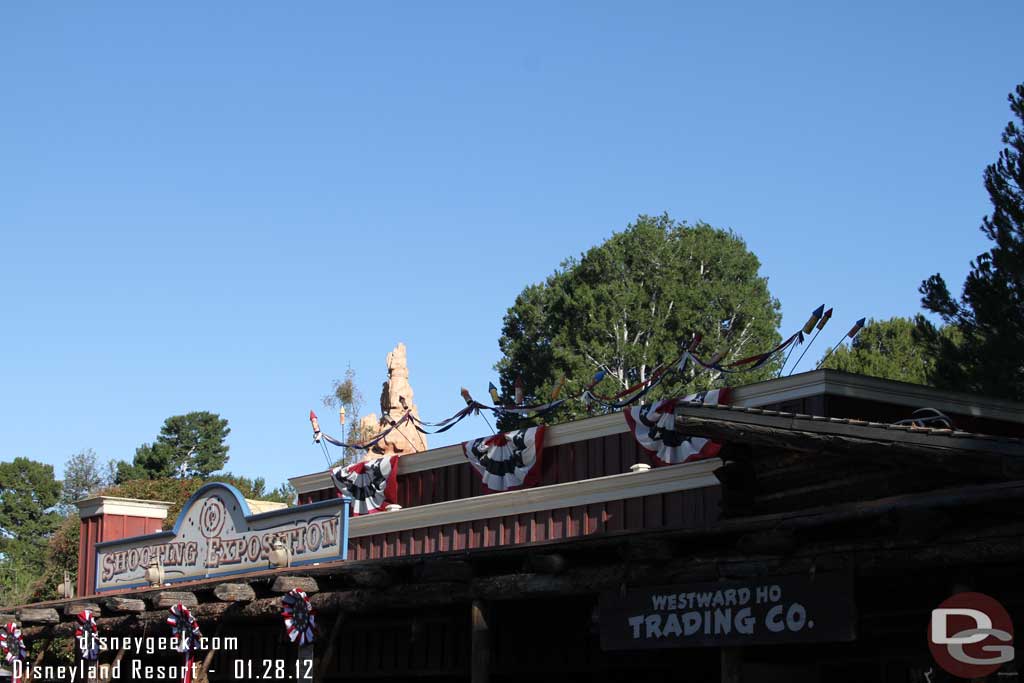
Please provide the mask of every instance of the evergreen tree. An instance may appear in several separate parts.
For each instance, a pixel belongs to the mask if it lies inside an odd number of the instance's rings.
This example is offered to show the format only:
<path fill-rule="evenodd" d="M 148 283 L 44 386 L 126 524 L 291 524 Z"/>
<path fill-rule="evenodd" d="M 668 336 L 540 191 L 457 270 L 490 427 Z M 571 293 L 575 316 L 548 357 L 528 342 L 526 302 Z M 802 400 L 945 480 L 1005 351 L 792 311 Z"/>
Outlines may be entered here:
<path fill-rule="evenodd" d="M 929 384 L 934 367 L 934 359 L 927 345 L 923 344 L 915 335 L 915 322 L 907 318 L 895 317 L 888 320 L 870 320 L 848 346 L 841 346 L 834 352 L 823 356 L 821 367 L 886 379 L 924 385 Z M 954 340 L 955 328 L 946 325 L 939 334 Z"/>
<path fill-rule="evenodd" d="M 230 432 L 228 421 L 217 414 L 204 411 L 198 411 L 167 418 L 155 442 L 141 445 L 137 450 L 132 463 L 122 462 L 118 464 L 117 483 L 138 479 L 154 479 L 170 477 L 207 477 L 212 473 L 223 468 L 229 458 L 227 454 L 229 447 L 224 441 Z"/>
<path fill-rule="evenodd" d="M 61 484 L 54 476 L 53 466 L 18 456 L 13 461 L 0 463 L 0 603 L 14 604 L 27 595 L 26 591 L 41 574 L 44 564 L 47 539 L 57 527 L 61 518 L 54 508 L 60 500 Z"/>
<path fill-rule="evenodd" d="M 577 259 L 570 258 L 543 283 L 526 287 L 506 314 L 499 344 L 504 356 L 497 364 L 503 396 L 512 397 L 517 377 L 522 377 L 528 403 L 546 401 L 562 376 L 566 378 L 562 396 L 578 393 L 600 369 L 607 373 L 597 391 L 608 396 L 649 378 L 659 364 L 676 360 L 695 333 L 704 336 L 697 353 L 706 357 L 726 349 L 726 360 L 736 360 L 778 344 L 779 306 L 767 288 L 767 279 L 759 275 L 759 260 L 735 234 L 701 223 L 692 226 L 664 215 L 656 217 L 641 216 L 632 224 Z M 652 400 L 669 391 L 674 394 L 708 388 L 715 375 L 703 373 L 650 393 Z M 743 377 L 746 382 L 767 379 L 779 368 L 777 362 Z M 554 419 L 562 420 L 583 414 L 577 404 L 566 405 Z"/>
<path fill-rule="evenodd" d="M 938 386 L 1024 402 L 1024 128 L 1024 83 L 1009 95 L 1010 107 L 1018 122 L 1009 121 L 1001 137 L 1005 145 L 996 162 L 985 168 L 984 183 L 993 207 L 991 214 L 983 218 L 981 230 L 992 243 L 990 249 L 973 260 L 958 302 L 952 297 L 942 276 L 938 273 L 923 282 L 920 289 L 924 308 L 939 315 L 944 322 L 957 328 L 961 344 L 942 336 L 936 327 L 922 316 L 917 317 L 918 335 L 936 357 L 931 379 Z"/>
<path fill-rule="evenodd" d="M 65 464 L 60 507 L 65 514 L 75 511 L 75 502 L 97 491 L 103 486 L 112 482 L 107 482 L 97 463 L 96 453 L 91 449 L 85 449 L 72 455 Z"/>

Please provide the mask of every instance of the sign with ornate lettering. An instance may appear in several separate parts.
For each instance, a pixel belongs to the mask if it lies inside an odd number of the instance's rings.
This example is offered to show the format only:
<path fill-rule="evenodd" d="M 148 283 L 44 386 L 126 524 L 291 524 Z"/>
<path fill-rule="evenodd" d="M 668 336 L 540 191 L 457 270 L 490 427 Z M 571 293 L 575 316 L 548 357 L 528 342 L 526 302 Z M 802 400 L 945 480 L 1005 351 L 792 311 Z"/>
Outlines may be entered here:
<path fill-rule="evenodd" d="M 851 575 L 836 572 L 808 575 L 765 577 L 744 581 L 727 581 L 647 588 L 602 594 L 599 609 L 601 645 L 604 650 L 618 650 L 707 646 L 711 647 L 855 640 L 855 617 Z"/>
<path fill-rule="evenodd" d="M 97 544 L 97 592 L 148 585 L 144 573 L 154 561 L 162 568 L 164 583 L 170 583 L 270 569 L 269 556 L 275 542 L 280 539 L 288 551 L 291 566 L 346 559 L 347 554 L 349 498 L 340 498 L 252 515 L 247 502 L 235 487 L 221 483 L 211 483 L 203 486 L 186 502 L 172 530 Z"/>

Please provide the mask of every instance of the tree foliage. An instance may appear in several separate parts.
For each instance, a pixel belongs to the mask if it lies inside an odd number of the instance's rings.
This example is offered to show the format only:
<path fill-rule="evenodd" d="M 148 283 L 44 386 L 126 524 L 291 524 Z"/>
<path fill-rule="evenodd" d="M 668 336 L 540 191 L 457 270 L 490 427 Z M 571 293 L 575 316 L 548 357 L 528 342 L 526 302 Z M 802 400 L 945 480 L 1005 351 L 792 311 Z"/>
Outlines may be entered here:
<path fill-rule="evenodd" d="M 265 481 L 261 476 L 254 479 L 225 473 L 205 478 L 167 478 L 130 480 L 103 490 L 104 495 L 164 501 L 172 503 L 165 521 L 165 528 L 170 528 L 173 524 L 186 501 L 202 486 L 211 482 L 222 482 L 236 487 L 245 498 L 281 502 L 293 505 L 295 497 L 292 488 L 286 483 L 273 490 L 267 490 Z"/>
<path fill-rule="evenodd" d="M 48 539 L 60 522 L 60 515 L 54 510 L 61 496 L 61 485 L 54 475 L 53 466 L 18 456 L 13 461 L 0 463 L 0 582 L 4 587 L 5 601 L 12 599 L 12 594 L 21 592 L 39 577 L 45 563 L 45 548 Z"/>
<path fill-rule="evenodd" d="M 96 492 L 104 486 L 114 482 L 107 480 L 107 475 L 100 469 L 95 452 L 91 449 L 85 449 L 72 455 L 65 463 L 60 506 L 64 514 L 74 510 L 75 501 L 82 499 Z"/>
<path fill-rule="evenodd" d="M 117 482 L 146 478 L 153 479 L 177 476 L 186 477 L 207 477 L 212 473 L 223 468 L 229 458 L 227 454 L 229 449 L 225 441 L 230 432 L 228 421 L 217 414 L 205 411 L 197 411 L 167 418 L 155 442 L 151 444 L 143 444 L 137 449 L 132 464 L 124 462 L 118 464 Z"/>
<path fill-rule="evenodd" d="M 935 326 L 922 316 L 917 319 L 918 335 L 936 356 L 933 378 L 937 386 L 974 392 L 1019 401 L 1024 400 L 1024 83 L 1009 95 L 1010 107 L 1018 122 L 1008 121 L 1001 140 L 1006 145 L 995 162 L 984 170 L 984 184 L 993 206 L 991 214 L 983 218 L 981 230 L 993 245 L 973 261 L 959 300 L 954 299 L 940 273 L 933 275 L 921 285 L 922 303 L 925 309 L 939 315 L 944 322 L 957 328 L 962 344 L 943 337 Z"/>
<path fill-rule="evenodd" d="M 340 411 L 338 415 L 344 414 L 341 438 L 345 443 L 360 443 L 371 435 L 365 434 L 361 422 L 361 409 L 364 403 L 364 397 L 355 380 L 355 371 L 349 366 L 346 370 L 343 379 L 337 379 L 332 382 L 332 392 L 322 397 L 322 403 L 325 407 Z M 360 460 L 363 455 L 362 451 L 352 448 L 345 448 L 340 458 L 332 464 L 333 467 L 351 464 Z"/>
<path fill-rule="evenodd" d="M 499 344 L 504 357 L 497 363 L 503 395 L 512 396 L 517 376 L 522 376 L 528 402 L 545 402 L 561 376 L 565 375 L 564 395 L 580 391 L 599 369 L 608 373 L 597 389 L 610 395 L 648 378 L 660 363 L 674 361 L 696 333 L 704 336 L 697 353 L 708 356 L 725 349 L 732 360 L 769 348 L 778 343 L 779 306 L 768 290 L 767 279 L 758 274 L 760 263 L 737 235 L 700 222 L 692 226 L 666 216 L 641 216 L 624 230 L 578 257 L 567 259 L 545 282 L 525 287 L 506 314 Z M 684 382 L 651 394 L 652 398 L 668 392 L 676 393 L 706 388 L 716 378 L 705 372 Z M 745 376 L 745 382 L 771 377 L 777 364 Z M 570 418 L 580 409 L 569 406 Z"/>
<path fill-rule="evenodd" d="M 927 385 L 934 372 L 934 358 L 929 347 L 921 342 L 915 333 L 916 323 L 908 318 L 894 317 L 887 320 L 870 320 L 854 339 L 849 346 L 841 346 L 833 353 L 824 355 L 821 367 L 897 381 Z M 956 328 L 944 327 L 940 333 L 955 343 Z"/>

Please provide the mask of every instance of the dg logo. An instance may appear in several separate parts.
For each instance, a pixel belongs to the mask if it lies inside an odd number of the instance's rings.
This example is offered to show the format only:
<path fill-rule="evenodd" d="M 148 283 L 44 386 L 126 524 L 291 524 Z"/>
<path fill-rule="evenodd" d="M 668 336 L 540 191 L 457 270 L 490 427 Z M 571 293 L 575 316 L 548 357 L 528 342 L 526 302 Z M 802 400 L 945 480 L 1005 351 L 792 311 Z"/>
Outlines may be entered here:
<path fill-rule="evenodd" d="M 1003 664 L 1014 660 L 1013 633 L 1012 620 L 1004 607 L 992 597 L 980 593 L 966 592 L 954 595 L 932 611 L 928 632 L 928 642 L 932 655 L 939 666 L 952 675 L 967 679 L 983 678 L 999 670 Z"/>

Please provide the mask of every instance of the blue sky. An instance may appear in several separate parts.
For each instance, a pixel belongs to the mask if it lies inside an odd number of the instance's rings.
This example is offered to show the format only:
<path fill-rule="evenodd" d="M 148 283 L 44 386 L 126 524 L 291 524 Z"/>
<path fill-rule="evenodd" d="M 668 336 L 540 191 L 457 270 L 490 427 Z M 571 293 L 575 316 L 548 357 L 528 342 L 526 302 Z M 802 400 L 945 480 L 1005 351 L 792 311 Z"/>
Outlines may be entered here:
<path fill-rule="evenodd" d="M 398 340 L 408 344 L 413 388 L 424 419 L 441 419 L 458 409 L 460 385 L 482 395 L 493 374 L 502 315 L 520 289 L 646 212 L 733 228 L 759 257 L 790 331 L 820 302 L 836 306 L 830 342 L 858 316 L 914 315 L 919 309 L 918 283 L 938 270 L 958 289 L 972 257 L 987 247 L 977 227 L 989 207 L 980 174 L 1000 150 L 999 134 L 1010 115 L 1005 96 L 1024 75 L 1019 35 L 1024 3 L 993 0 L 982 3 L 517 3 L 498 8 L 489 3 L 4 3 L 0 13 L 0 461 L 24 455 L 60 466 L 76 450 L 94 448 L 101 458 L 130 458 L 138 444 L 153 439 L 165 417 L 191 410 L 215 410 L 231 421 L 231 471 L 276 483 L 325 465 L 309 438 L 308 412 L 351 363 L 372 404 L 384 377 L 384 356 Z M 430 442 L 437 446 L 487 431 L 478 419 Z"/>

